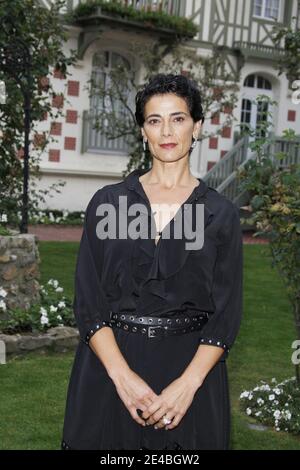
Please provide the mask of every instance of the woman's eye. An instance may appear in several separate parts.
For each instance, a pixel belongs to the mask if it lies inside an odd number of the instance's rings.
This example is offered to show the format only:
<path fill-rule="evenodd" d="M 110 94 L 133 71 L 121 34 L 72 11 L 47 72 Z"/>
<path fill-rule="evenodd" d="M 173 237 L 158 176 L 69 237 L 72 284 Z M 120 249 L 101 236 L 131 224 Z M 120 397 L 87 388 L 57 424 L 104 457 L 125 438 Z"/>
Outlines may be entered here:
<path fill-rule="evenodd" d="M 154 124 L 160 121 L 156 120 L 158 119 L 153 119 L 149 121 L 149 124 Z M 184 118 L 182 117 L 179 117 L 175 118 L 175 121 L 178 120 L 180 120 L 179 122 L 185 121 L 184 120 Z"/>

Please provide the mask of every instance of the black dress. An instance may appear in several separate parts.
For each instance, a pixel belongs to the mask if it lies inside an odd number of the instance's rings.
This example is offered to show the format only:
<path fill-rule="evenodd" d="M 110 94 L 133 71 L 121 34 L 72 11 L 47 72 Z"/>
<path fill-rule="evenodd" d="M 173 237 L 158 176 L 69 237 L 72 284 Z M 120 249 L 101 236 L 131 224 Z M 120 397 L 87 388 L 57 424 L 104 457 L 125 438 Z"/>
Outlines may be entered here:
<path fill-rule="evenodd" d="M 171 238 L 161 237 L 156 247 L 154 237 L 132 239 L 118 236 L 119 216 L 127 216 L 127 210 L 133 203 L 139 203 L 141 220 L 154 221 L 149 200 L 138 177 L 148 171 L 139 169 L 131 172 L 122 182 L 108 185 L 98 190 L 93 196 L 87 206 L 82 237 L 77 260 L 75 280 L 74 313 L 81 337 L 76 351 L 68 389 L 62 439 L 62 449 L 86 449 L 107 450 L 130 449 L 228 449 L 230 434 L 230 403 L 226 360 L 239 330 L 242 314 L 242 274 L 243 269 L 242 236 L 238 208 L 228 199 L 209 186 L 199 177 L 199 183 L 187 200 L 194 214 L 197 204 L 204 204 L 204 243 L 201 249 L 186 249 L 185 233 L 181 238 L 173 238 L 176 216 L 169 222 Z M 192 315 L 200 311 L 209 311 L 209 319 L 203 329 L 176 336 L 150 338 L 140 333 L 129 332 L 117 327 L 112 327 L 117 343 L 130 368 L 140 375 L 158 395 L 172 381 L 180 376 L 193 358 L 200 344 L 214 345 L 223 349 L 223 354 L 194 395 L 193 402 L 177 426 L 172 429 L 154 429 L 153 425 L 144 427 L 134 420 L 118 395 L 114 384 L 103 365 L 89 346 L 89 338 L 102 327 L 109 324 L 111 311 L 153 316 Z M 105 219 L 107 213 L 96 213 L 97 207 L 105 202 L 114 206 L 117 215 L 116 238 L 100 239 L 96 233 L 96 225 Z M 128 216 L 128 222 L 137 218 L 136 214 Z M 121 195 L 126 202 L 124 207 Z M 193 214 L 192 225 L 196 219 Z"/>

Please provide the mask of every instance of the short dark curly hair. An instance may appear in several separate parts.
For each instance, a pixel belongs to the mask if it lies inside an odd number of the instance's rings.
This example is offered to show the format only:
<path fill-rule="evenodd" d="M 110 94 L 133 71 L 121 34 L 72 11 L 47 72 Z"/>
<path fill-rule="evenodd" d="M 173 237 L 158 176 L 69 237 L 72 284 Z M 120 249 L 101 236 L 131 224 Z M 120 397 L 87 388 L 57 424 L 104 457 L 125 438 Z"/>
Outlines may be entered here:
<path fill-rule="evenodd" d="M 173 93 L 185 100 L 192 118 L 194 122 L 201 120 L 203 125 L 204 119 L 202 104 L 201 95 L 196 82 L 184 75 L 166 74 L 160 73 L 151 77 L 141 90 L 138 91 L 135 98 L 136 109 L 135 114 L 136 121 L 139 127 L 143 126 L 145 120 L 144 113 L 145 106 L 148 100 L 154 95 L 158 94 Z"/>

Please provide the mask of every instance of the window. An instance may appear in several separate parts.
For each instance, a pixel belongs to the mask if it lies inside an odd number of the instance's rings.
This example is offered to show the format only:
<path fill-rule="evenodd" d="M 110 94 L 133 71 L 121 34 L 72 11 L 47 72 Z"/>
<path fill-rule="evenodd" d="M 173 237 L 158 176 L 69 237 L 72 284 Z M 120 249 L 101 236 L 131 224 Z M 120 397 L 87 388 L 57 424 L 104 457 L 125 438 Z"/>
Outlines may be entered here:
<path fill-rule="evenodd" d="M 92 60 L 91 91 L 89 111 L 84 113 L 83 132 L 83 142 L 82 151 L 101 153 L 103 150 L 111 154 L 127 154 L 128 148 L 128 142 L 123 135 L 110 138 L 108 133 L 100 130 L 108 131 L 111 124 L 105 116 L 105 112 L 112 115 L 122 123 L 129 112 L 125 103 L 131 100 L 131 95 L 130 84 L 120 81 L 117 87 L 112 85 L 112 80 L 111 71 L 116 71 L 118 66 L 122 66 L 125 71 L 130 71 L 131 67 L 130 62 L 122 55 L 114 51 L 108 50 L 104 50 L 95 53 Z"/>
<path fill-rule="evenodd" d="M 243 99 L 242 101 L 241 118 L 241 122 L 244 123 L 250 124 L 251 120 L 251 110 L 252 104 L 250 100 L 248 99 Z"/>
<path fill-rule="evenodd" d="M 249 75 L 248 75 L 244 81 L 244 86 L 251 87 L 255 88 L 255 75 L 253 74 Z"/>
<path fill-rule="evenodd" d="M 244 86 L 249 87 L 270 90 L 272 89 L 272 86 L 269 80 L 259 75 L 251 74 L 245 78 L 244 82 Z"/>
<path fill-rule="evenodd" d="M 104 108 L 108 111 L 114 110 L 120 117 L 124 111 L 121 101 L 115 97 L 111 99 L 109 92 L 111 85 L 110 71 L 117 68 L 119 64 L 130 70 L 130 65 L 127 59 L 118 53 L 110 51 L 104 51 L 94 54 L 92 65 L 92 76 L 93 84 L 95 87 L 95 92 L 97 89 L 102 90 L 102 99 L 96 92 L 92 94 L 90 106 L 91 111 L 98 113 Z M 121 82 L 119 85 L 119 92 L 125 95 L 128 93 L 128 90 L 121 90 Z M 106 91 L 105 97 L 103 96 Z"/>
<path fill-rule="evenodd" d="M 256 130 L 256 137 L 257 139 L 262 138 L 266 136 L 266 124 L 268 120 L 268 116 L 269 108 L 268 103 L 263 101 L 259 101 L 257 105 Z"/>
<path fill-rule="evenodd" d="M 254 0 L 254 10 L 253 14 L 258 17 L 265 18 L 273 20 L 278 20 L 279 18 L 280 0 Z"/>

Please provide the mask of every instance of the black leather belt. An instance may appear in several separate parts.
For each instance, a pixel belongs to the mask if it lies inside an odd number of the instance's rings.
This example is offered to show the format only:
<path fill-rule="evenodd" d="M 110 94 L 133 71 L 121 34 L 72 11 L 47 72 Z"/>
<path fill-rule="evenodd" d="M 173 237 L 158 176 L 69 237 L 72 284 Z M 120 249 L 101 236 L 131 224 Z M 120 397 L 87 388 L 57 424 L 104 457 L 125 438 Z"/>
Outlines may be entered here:
<path fill-rule="evenodd" d="M 115 326 L 129 332 L 136 332 L 147 335 L 147 337 L 151 338 L 159 336 L 165 336 L 183 334 L 193 331 L 201 330 L 208 320 L 208 312 L 201 312 L 190 316 L 170 317 L 139 316 L 136 314 L 113 312 L 111 312 L 111 316 L 110 323 L 113 328 Z"/>

